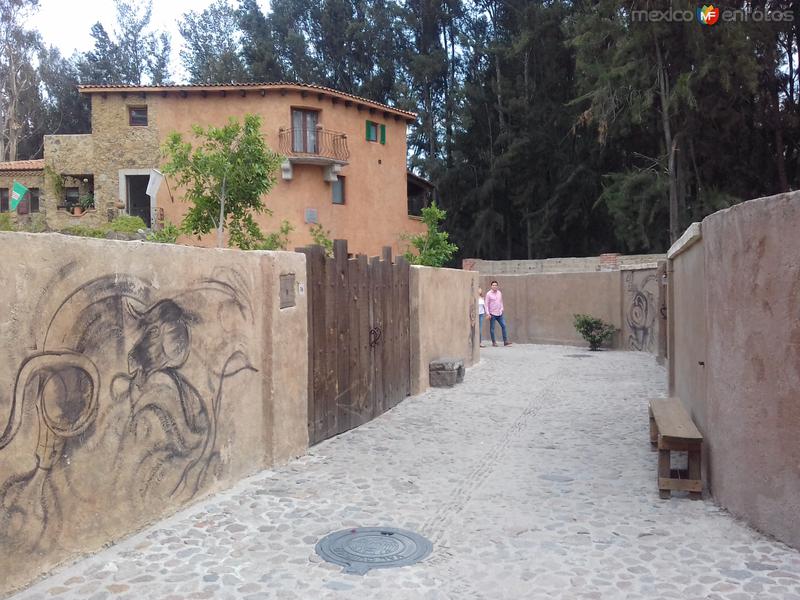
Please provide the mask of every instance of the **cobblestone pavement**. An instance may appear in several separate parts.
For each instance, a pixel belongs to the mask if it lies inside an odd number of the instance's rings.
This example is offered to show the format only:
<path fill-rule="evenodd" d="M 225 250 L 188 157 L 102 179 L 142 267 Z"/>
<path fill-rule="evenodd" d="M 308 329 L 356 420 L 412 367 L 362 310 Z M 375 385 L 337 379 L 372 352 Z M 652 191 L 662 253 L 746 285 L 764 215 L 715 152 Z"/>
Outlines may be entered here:
<path fill-rule="evenodd" d="M 656 454 L 649 450 L 646 399 L 663 393 L 665 373 L 649 355 L 618 352 L 591 353 L 570 347 L 517 345 L 483 350 L 483 363 L 468 371 L 465 383 L 452 389 L 427 391 L 357 430 L 313 447 L 307 456 L 275 470 L 263 472 L 41 582 L 15 598 L 23 599 L 76 598 L 176 599 L 180 598 L 381 599 L 653 599 L 800 600 L 800 553 L 753 531 L 707 501 L 659 500 L 655 486 Z M 389 525 L 421 532 L 434 542 L 434 551 L 423 563 L 403 568 L 374 570 L 363 576 L 343 574 L 340 568 L 323 562 L 314 554 L 314 544 L 323 535 L 344 527 Z"/>

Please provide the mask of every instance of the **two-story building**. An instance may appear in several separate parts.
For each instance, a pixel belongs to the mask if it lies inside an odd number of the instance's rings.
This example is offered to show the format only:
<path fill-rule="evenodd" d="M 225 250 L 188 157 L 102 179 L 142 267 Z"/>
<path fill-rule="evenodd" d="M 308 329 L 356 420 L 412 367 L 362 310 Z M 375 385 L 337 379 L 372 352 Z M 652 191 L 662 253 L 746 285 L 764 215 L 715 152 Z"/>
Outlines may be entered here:
<path fill-rule="evenodd" d="M 45 136 L 42 181 L 39 204 L 53 230 L 74 224 L 92 225 L 106 222 L 120 214 L 138 215 L 151 224 L 163 219 L 179 224 L 188 207 L 180 191 L 168 177 L 151 197 L 146 193 L 152 172 L 164 162 L 160 149 L 170 133 L 177 131 L 192 141 L 191 126 L 225 125 L 231 117 L 241 121 L 246 113 L 261 116 L 264 139 L 270 148 L 285 157 L 276 184 L 264 200 L 273 215 L 260 215 L 257 219 L 264 232 L 276 231 L 284 219 L 295 227 L 290 237 L 291 247 L 312 243 L 309 227 L 319 222 L 332 238 L 348 239 L 350 251 L 376 255 L 383 246 L 391 245 L 396 253 L 406 248 L 400 236 L 421 232 L 424 228 L 418 216 L 417 201 L 409 202 L 410 189 L 419 190 L 420 182 L 408 178 L 406 130 L 416 114 L 324 87 L 292 83 L 189 85 L 146 87 L 114 85 L 81 86 L 80 91 L 91 98 L 92 130 L 89 134 Z M 88 197 L 93 199 L 94 207 L 76 216 L 75 206 Z M 213 246 L 214 235 L 199 239 L 186 237 L 182 242 Z"/>

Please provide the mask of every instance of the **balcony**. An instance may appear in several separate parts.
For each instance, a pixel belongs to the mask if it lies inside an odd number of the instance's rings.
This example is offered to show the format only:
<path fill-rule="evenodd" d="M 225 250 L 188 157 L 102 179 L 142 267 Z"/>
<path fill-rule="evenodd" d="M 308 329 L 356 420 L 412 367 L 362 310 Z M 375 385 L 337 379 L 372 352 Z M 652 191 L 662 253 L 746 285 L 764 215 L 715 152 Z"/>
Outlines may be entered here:
<path fill-rule="evenodd" d="M 346 134 L 325 129 L 319 126 L 315 128 L 279 128 L 279 152 L 287 158 L 282 167 L 282 178 L 290 181 L 293 177 L 292 164 L 308 164 L 324 166 L 324 181 L 336 181 L 342 166 L 348 164 L 349 153 Z"/>

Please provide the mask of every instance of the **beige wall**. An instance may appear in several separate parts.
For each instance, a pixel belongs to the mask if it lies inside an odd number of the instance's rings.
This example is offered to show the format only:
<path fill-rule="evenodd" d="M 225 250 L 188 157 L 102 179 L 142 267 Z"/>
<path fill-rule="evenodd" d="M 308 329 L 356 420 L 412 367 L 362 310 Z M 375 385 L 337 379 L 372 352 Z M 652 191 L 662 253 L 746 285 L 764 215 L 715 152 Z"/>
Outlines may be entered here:
<path fill-rule="evenodd" d="M 265 232 L 277 231 L 283 219 L 290 221 L 296 230 L 290 235 L 290 249 L 312 243 L 309 227 L 304 221 L 305 208 L 317 208 L 319 221 L 332 238 L 347 239 L 352 252 L 379 255 L 383 246 L 391 245 L 397 255 L 406 249 L 400 235 L 423 232 L 423 223 L 407 215 L 406 168 L 406 120 L 363 108 L 355 102 L 332 102 L 329 96 L 321 99 L 316 94 L 271 89 L 262 97 L 258 90 L 245 90 L 244 97 L 238 92 L 210 92 L 204 98 L 199 91 L 191 92 L 184 98 L 177 92 L 122 95 L 118 93 L 92 94 L 92 136 L 46 136 L 45 158 L 61 172 L 72 172 L 77 169 L 94 174 L 96 195 L 103 207 L 98 206 L 98 219 L 107 220 L 106 212 L 115 210 L 115 203 L 126 199 L 119 197 L 119 169 L 150 169 L 163 163 L 158 150 L 170 133 L 175 130 L 191 137 L 191 126 L 225 125 L 231 117 L 241 120 L 248 113 L 261 115 L 265 140 L 273 151 L 279 152 L 279 129 L 291 126 L 292 107 L 320 110 L 319 124 L 326 129 L 346 133 L 350 155 L 349 164 L 343 167 L 346 201 L 344 205 L 333 205 L 331 184 L 324 181 L 322 165 L 294 164 L 292 180 L 284 180 L 278 171 L 276 185 L 264 199 L 273 215 L 258 215 L 257 220 Z M 183 193 L 171 179 L 168 187 L 162 184 L 156 200 L 168 220 L 179 224 L 189 206 L 182 201 Z M 368 119 L 386 126 L 386 144 L 365 141 L 365 123 Z M 148 127 L 128 126 L 128 105 L 148 107 Z M 182 242 L 210 246 L 216 243 L 213 235 L 201 240 L 188 236 Z M 71 222 L 70 217 L 65 213 L 58 216 Z M 79 153 L 69 149 L 80 145 Z"/>
<path fill-rule="evenodd" d="M 501 260 L 495 261 L 479 259 L 464 259 L 463 269 L 474 270 L 484 274 L 522 274 L 545 273 L 586 272 L 606 270 L 606 264 L 601 264 L 602 260 L 600 256 L 594 257 L 569 257 L 542 259 L 520 260 Z M 653 255 L 616 255 L 616 267 L 612 270 L 651 265 L 664 259 L 664 255 L 651 254 Z"/>
<path fill-rule="evenodd" d="M 701 239 L 685 251 L 671 251 L 675 319 L 674 346 L 670 354 L 673 388 L 696 415 L 705 438 L 708 458 L 705 474 L 715 501 L 760 529 L 798 548 L 800 543 L 800 402 L 800 192 L 749 201 L 705 218 L 700 227 Z M 696 364 L 699 359 L 705 363 L 704 368 Z"/>
<path fill-rule="evenodd" d="M 304 256 L 285 253 L 251 253 L 132 242 L 82 239 L 54 234 L 0 233 L 0 252 L 18 257 L 24 243 L 26 261 L 6 261 L 0 268 L 0 301 L 6 317 L 0 323 L 0 454 L 0 572 L 4 573 L 0 594 L 21 585 L 60 562 L 94 550 L 266 466 L 302 453 L 307 446 L 306 389 L 307 357 L 305 295 L 297 294 L 295 307 L 279 309 L 278 280 L 281 274 L 294 273 L 298 292 L 305 279 Z"/>
<path fill-rule="evenodd" d="M 520 343 L 564 344 L 581 346 L 586 344 L 573 327 L 573 315 L 577 313 L 589 314 L 621 328 L 622 289 L 619 271 L 602 272 L 534 274 L 528 275 L 482 275 L 479 280 L 485 292 L 489 290 L 491 281 L 496 279 L 503 294 L 506 321 L 510 341 Z M 483 339 L 489 340 L 488 316 L 484 324 Z M 495 325 L 496 338 L 501 340 L 499 326 Z M 617 334 L 613 343 L 618 346 L 621 335 Z"/>
<path fill-rule="evenodd" d="M 477 334 L 477 301 L 478 273 L 451 269 L 412 266 L 410 273 L 411 347 L 411 378 L 412 394 L 421 393 L 429 387 L 429 362 L 437 358 L 450 357 L 463 359 L 465 368 L 471 366 L 480 359 Z"/>

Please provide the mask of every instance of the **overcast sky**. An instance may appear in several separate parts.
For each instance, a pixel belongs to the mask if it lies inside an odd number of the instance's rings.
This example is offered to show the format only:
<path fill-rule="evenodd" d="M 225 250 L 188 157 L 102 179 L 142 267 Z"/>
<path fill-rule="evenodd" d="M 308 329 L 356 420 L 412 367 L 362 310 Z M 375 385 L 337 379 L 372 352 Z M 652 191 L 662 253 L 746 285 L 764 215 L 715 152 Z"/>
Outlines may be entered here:
<path fill-rule="evenodd" d="M 113 0 L 40 0 L 40 9 L 31 18 L 28 25 L 41 33 L 46 44 L 58 47 L 64 56 L 69 56 L 75 51 L 84 52 L 93 48 L 93 41 L 90 35 L 91 26 L 99 20 L 110 34 L 114 30 L 116 21 L 116 14 Z M 183 81 L 183 70 L 180 66 L 179 52 L 183 41 L 177 27 L 177 22 L 183 14 L 191 10 L 201 13 L 213 0 L 158 0 L 153 3 L 151 27 L 168 32 L 171 38 L 172 52 L 171 71 L 176 82 Z M 269 0 L 259 0 L 262 10 L 266 10 L 269 5 Z"/>

